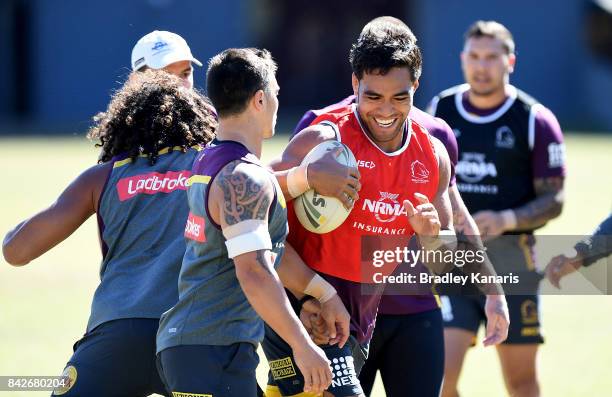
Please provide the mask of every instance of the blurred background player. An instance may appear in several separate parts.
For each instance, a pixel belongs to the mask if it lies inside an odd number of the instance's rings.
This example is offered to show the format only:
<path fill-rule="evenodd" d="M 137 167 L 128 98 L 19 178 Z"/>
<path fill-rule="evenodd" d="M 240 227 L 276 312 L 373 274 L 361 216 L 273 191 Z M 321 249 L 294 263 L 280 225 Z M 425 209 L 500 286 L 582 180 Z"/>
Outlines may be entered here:
<path fill-rule="evenodd" d="M 181 78 L 186 88 L 193 88 L 193 70 L 192 63 L 201 67 L 202 63 L 192 55 L 191 50 L 186 41 L 180 35 L 166 31 L 159 31 L 155 30 L 140 38 L 132 49 L 131 60 L 132 71 L 143 71 L 147 69 L 162 69 Z"/>
<path fill-rule="evenodd" d="M 586 237 L 574 245 L 575 254 L 571 256 L 559 255 L 551 259 L 546 268 L 546 275 L 548 279 L 556 288 L 560 288 L 560 280 L 567 275 L 577 271 L 582 267 L 586 267 L 591 265 L 601 259 L 612 254 L 612 212 L 596 229 L 591 236 Z"/>
<path fill-rule="evenodd" d="M 362 277 L 360 252 L 361 238 L 366 235 L 383 236 L 398 234 L 409 237 L 416 233 L 420 244 L 433 249 L 441 248 L 436 244 L 432 247 L 432 240 L 437 240 L 439 229 L 451 229 L 451 214 L 447 190 L 450 177 L 450 166 L 446 152 L 438 141 L 433 142 L 422 127 L 408 118 L 421 69 L 421 55 L 410 32 L 399 29 L 365 31 L 352 48 L 350 58 L 353 71 L 353 90 L 358 99 L 355 106 L 349 102 L 330 108 L 294 137 L 280 158 L 272 163 L 272 169 L 299 172 L 301 161 L 311 148 L 324 141 L 336 139 L 346 144 L 360 162 L 372 165 L 361 170 L 361 192 L 354 198 L 357 203 L 346 221 L 334 231 L 324 234 L 315 234 L 305 231 L 290 208 L 289 213 L 290 233 L 288 239 L 305 262 L 335 287 L 351 315 L 351 338 L 345 347 L 337 345 L 323 347 L 334 368 L 332 385 L 327 391 L 334 396 L 362 396 L 363 392 L 357 377 L 366 358 L 383 286 L 377 285 L 371 293 L 363 293 L 364 284 L 373 282 Z M 404 203 L 404 212 L 385 220 L 360 205 L 362 199 L 379 200 L 381 191 L 398 193 L 398 203 Z M 271 374 L 266 396 L 291 396 L 299 392 L 300 374 L 284 377 Z M 263 347 L 269 362 L 290 357 L 290 350 L 272 330 L 267 329 Z M 420 162 L 428 171 L 426 177 L 417 184 L 411 181 L 411 163 Z M 290 197 L 296 197 L 308 188 L 290 189 Z M 282 187 L 290 181 L 279 178 Z M 365 232 L 366 226 L 374 231 Z"/>
<path fill-rule="evenodd" d="M 416 290 L 388 285 L 380 303 L 374 332 L 370 346 L 368 357 L 359 377 L 364 393 L 369 396 L 374 383 L 376 372 L 380 371 L 386 394 L 390 397 L 407 395 L 430 396 L 439 396 L 444 372 L 444 347 L 442 318 L 437 298 L 430 289 L 426 295 L 417 295 Z M 458 155 L 457 142 L 451 129 L 442 119 L 433 117 L 412 105 L 409 118 L 423 127 L 443 144 L 449 155 L 451 176 L 449 186 L 449 196 L 453 211 L 453 225 L 456 231 L 469 235 L 477 235 L 478 231 L 456 188 L 455 179 L 455 167 Z M 485 311 L 490 325 L 484 345 L 500 344 L 507 334 L 508 320 L 507 308 L 501 289 L 497 286 L 490 290 Z M 361 34 L 398 30 L 410 37 L 416 43 L 417 39 L 403 22 L 395 17 L 377 17 L 364 27 Z M 355 103 L 357 96 L 351 95 L 338 103 L 319 110 L 311 110 L 306 113 L 295 128 L 294 135 L 308 126 L 321 114 Z M 416 357 L 420 357 L 419 361 L 411 360 L 403 360 L 399 364 L 398 357 Z M 484 274 L 494 274 L 494 270 L 481 267 L 478 269 Z M 362 163 L 361 167 L 372 167 L 372 164 Z"/>
<path fill-rule="evenodd" d="M 185 89 L 180 79 L 164 72 L 151 70 L 143 73 L 133 73 L 121 89 L 114 94 L 106 112 L 98 114 L 88 136 L 100 141 L 101 152 L 98 164 L 86 170 L 70 184 L 53 205 L 23 222 L 7 234 L 3 244 L 3 250 L 6 261 L 17 266 L 25 265 L 64 240 L 92 215 L 97 216 L 102 256 L 99 284 L 94 295 L 85 335 L 74 346 L 74 352 L 62 374 L 71 381 L 55 391 L 56 396 L 145 396 L 153 393 L 166 394 L 155 366 L 155 338 L 161 314 L 175 303 L 178 297 L 177 278 L 185 248 L 183 232 L 188 211 L 185 191 L 192 164 L 201 145 L 208 143 L 214 136 L 216 125 L 209 102 L 196 91 Z"/>
<path fill-rule="evenodd" d="M 459 160 L 456 171 L 458 181 L 457 186 L 488 247 L 487 253 L 498 274 L 519 274 L 520 283 L 510 290 L 505 284 L 510 316 L 510 326 L 507 340 L 497 348 L 507 389 L 512 396 L 539 396 L 536 366 L 538 345 L 542 343 L 537 292 L 541 276 L 536 272 L 533 251 L 535 240 L 533 232 L 561 213 L 565 170 L 563 136 L 559 125 L 552 112 L 508 82 L 516 62 L 515 46 L 511 33 L 502 25 L 493 21 L 478 21 L 467 30 L 461 60 L 466 84 L 450 88 L 434 98 L 431 103 L 431 114 L 443 118 L 453 129 L 459 145 Z M 443 396 L 458 396 L 457 385 L 465 353 L 472 343 L 480 324 L 485 318 L 483 314 L 484 298 L 454 295 L 444 299 L 442 304 L 448 304 L 444 311 L 445 329 L 446 364 Z"/>
<path fill-rule="evenodd" d="M 253 49 L 227 49 L 210 60 L 207 75 L 208 92 L 219 116 L 219 128 L 215 140 L 203 150 L 194 163 L 188 194 L 190 211 L 185 232 L 187 246 L 179 279 L 179 302 L 161 317 L 157 341 L 159 369 L 168 391 L 174 395 L 211 395 L 229 397 L 256 396 L 257 345 L 264 337 L 263 320 L 286 340 L 293 352 L 296 366 L 307 376 L 304 391 L 320 392 L 331 383 L 331 373 L 325 355 L 312 341 L 291 308 L 274 267 L 281 262 L 287 230 L 286 203 L 275 178 L 260 162 L 263 140 L 274 135 L 278 103 L 278 85 L 275 77 L 276 65 L 268 51 Z"/>

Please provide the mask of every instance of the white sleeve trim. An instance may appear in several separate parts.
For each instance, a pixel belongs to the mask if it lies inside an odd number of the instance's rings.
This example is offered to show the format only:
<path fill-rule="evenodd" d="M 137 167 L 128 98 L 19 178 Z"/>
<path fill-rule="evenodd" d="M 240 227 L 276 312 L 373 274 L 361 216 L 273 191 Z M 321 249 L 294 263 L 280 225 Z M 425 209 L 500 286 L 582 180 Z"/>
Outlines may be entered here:
<path fill-rule="evenodd" d="M 430 115 L 435 117 L 437 109 L 438 104 L 440 100 L 440 98 L 439 96 L 435 96 L 431 101 L 427 109 L 427 111 Z"/>
<path fill-rule="evenodd" d="M 544 106 L 538 103 L 531 106 L 529 117 L 528 128 L 528 140 L 529 150 L 533 150 L 535 142 L 535 122 L 537 114 Z"/>

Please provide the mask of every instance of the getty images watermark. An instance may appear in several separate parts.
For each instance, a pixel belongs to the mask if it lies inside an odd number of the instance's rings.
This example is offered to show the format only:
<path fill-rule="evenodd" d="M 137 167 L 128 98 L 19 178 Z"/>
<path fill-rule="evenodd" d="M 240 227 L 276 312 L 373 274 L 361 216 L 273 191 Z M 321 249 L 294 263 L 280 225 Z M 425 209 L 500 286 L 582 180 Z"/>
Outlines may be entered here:
<path fill-rule="evenodd" d="M 546 264 L 565 247 L 571 247 L 582 236 L 540 236 L 536 237 L 528 234 L 503 235 L 483 243 L 473 237 L 460 236 L 453 244 L 448 244 L 439 249 L 424 249 L 416 240 L 401 236 L 363 236 L 361 247 L 361 279 L 364 293 L 373 293 L 384 286 L 384 294 L 401 295 L 417 295 L 430 294 L 434 289 L 437 293 L 448 294 L 472 295 L 491 290 L 492 285 L 500 286 L 507 295 L 539 294 L 590 295 L 609 294 L 612 289 L 612 278 L 608 259 L 598 266 L 578 269 L 572 276 L 564 279 L 559 290 L 545 280 Z"/>

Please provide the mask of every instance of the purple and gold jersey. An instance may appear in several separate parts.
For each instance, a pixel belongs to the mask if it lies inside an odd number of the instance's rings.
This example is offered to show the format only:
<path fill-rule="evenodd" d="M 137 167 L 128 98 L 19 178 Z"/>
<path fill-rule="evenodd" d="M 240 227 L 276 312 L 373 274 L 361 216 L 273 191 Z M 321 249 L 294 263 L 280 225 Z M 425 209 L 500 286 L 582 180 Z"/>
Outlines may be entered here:
<path fill-rule="evenodd" d="M 431 113 L 444 119 L 452 128 L 460 148 L 460 157 L 456 168 L 458 188 L 471 214 L 481 210 L 493 210 L 498 211 L 523 205 L 535 198 L 533 179 L 565 175 L 565 150 L 562 133 L 557 120 L 551 112 L 528 95 L 512 86 L 509 87 L 509 95 L 501 105 L 492 109 L 477 109 L 469 103 L 467 92 L 470 85 L 464 84 L 446 90 L 432 100 Z"/>
<path fill-rule="evenodd" d="M 179 294 L 178 302 L 161 316 L 157 340 L 157 352 L 171 347 L 189 345 L 206 345 L 227 346 L 241 342 L 247 342 L 256 346 L 264 337 L 264 323 L 248 301 L 237 278 L 233 260 L 229 258 L 225 240 L 220 225 L 216 224 L 209 213 L 208 196 L 212 183 L 219 172 L 230 162 L 238 161 L 259 166 L 275 186 L 275 198 L 271 204 L 268 219 L 268 229 L 272 243 L 272 252 L 275 256 L 275 268 L 280 262 L 288 229 L 287 224 L 286 205 L 281 191 L 274 176 L 263 167 L 258 158 L 239 142 L 214 139 L 197 157 L 194 162 L 187 195 L 189 206 L 189 215 L 183 223 L 186 246 L 178 282 Z"/>

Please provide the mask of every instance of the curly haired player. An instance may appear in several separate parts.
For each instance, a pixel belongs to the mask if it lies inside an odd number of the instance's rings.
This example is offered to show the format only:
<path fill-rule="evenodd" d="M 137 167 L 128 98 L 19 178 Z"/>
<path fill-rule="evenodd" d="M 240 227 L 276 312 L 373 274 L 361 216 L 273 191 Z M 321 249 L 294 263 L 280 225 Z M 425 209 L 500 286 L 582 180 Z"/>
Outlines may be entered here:
<path fill-rule="evenodd" d="M 4 257 L 11 265 L 22 266 L 37 258 L 68 237 L 93 214 L 97 216 L 102 254 L 100 273 L 101 281 L 95 292 L 85 335 L 75 345 L 73 354 L 64 370 L 64 376 L 71 381 L 54 391 L 54 395 L 75 396 L 145 396 L 153 393 L 166 394 L 155 365 L 155 338 L 161 314 L 178 300 L 177 278 L 185 248 L 183 232 L 187 215 L 186 183 L 191 173 L 191 165 L 201 146 L 212 140 L 217 125 L 207 99 L 196 91 L 185 88 L 180 79 L 165 72 L 150 70 L 142 73 L 133 73 L 123 87 L 115 93 L 106 111 L 97 115 L 88 137 L 100 140 L 101 153 L 98 164 L 87 169 L 71 183 L 51 206 L 19 224 L 7 234 L 3 244 Z"/>

